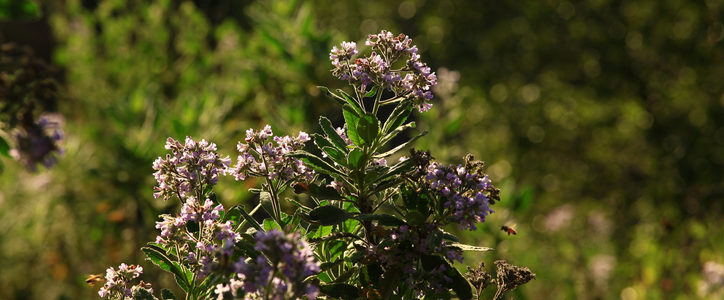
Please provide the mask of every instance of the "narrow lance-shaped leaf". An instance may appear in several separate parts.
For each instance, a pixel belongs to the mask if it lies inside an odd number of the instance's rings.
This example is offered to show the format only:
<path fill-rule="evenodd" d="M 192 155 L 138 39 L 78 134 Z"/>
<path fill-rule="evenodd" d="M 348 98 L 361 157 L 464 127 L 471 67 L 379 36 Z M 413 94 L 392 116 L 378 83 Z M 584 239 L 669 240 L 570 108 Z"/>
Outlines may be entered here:
<path fill-rule="evenodd" d="M 361 140 L 364 145 L 372 145 L 374 141 L 377 137 L 379 129 L 377 120 L 374 115 L 370 114 L 363 114 L 360 118 L 357 124 L 357 132 Z"/>
<path fill-rule="evenodd" d="M 268 215 L 273 216 L 275 215 L 273 200 L 271 194 L 268 192 L 264 191 L 260 193 L 260 195 L 259 199 L 263 209 L 267 212 Z"/>
<path fill-rule="evenodd" d="M 331 159 L 336 163 L 340 165 L 347 166 L 347 162 L 345 154 L 336 148 L 328 147 L 330 146 L 326 146 L 321 149 L 327 154 L 327 156 Z"/>
<path fill-rule="evenodd" d="M 313 133 L 315 134 L 311 134 L 312 138 L 313 138 L 316 145 L 320 150 L 324 147 L 331 147 L 336 148 L 336 145 L 331 142 L 330 140 L 323 136 L 317 133 Z"/>
<path fill-rule="evenodd" d="M 362 97 L 367 98 L 375 96 L 376 93 L 378 89 L 377 87 L 374 87 L 369 90 L 371 91 L 369 91 Z"/>
<path fill-rule="evenodd" d="M 354 144 L 358 146 L 362 145 L 362 141 L 357 131 L 357 125 L 360 119 L 360 115 L 349 105 L 345 105 L 343 108 L 343 113 L 347 127 L 347 135 Z"/>
<path fill-rule="evenodd" d="M 494 251 L 494 249 L 493 248 L 485 247 L 474 246 L 465 244 L 458 243 L 454 243 L 449 246 L 459 248 L 464 251 L 486 252 L 490 251 Z"/>
<path fill-rule="evenodd" d="M 0 137 L 0 154 L 7 157 L 11 157 L 9 153 L 10 147 L 10 146 L 7 142 L 3 137 Z"/>
<path fill-rule="evenodd" d="M 395 108 L 388 118 L 385 122 L 383 128 L 383 133 L 387 133 L 392 130 L 402 125 L 406 121 L 410 114 L 413 108 L 410 101 L 406 101 L 395 107 Z"/>
<path fill-rule="evenodd" d="M 337 95 L 324 86 L 318 86 L 319 89 L 322 90 L 325 95 L 341 105 L 345 105 L 345 101 L 341 96 Z"/>
<path fill-rule="evenodd" d="M 409 128 L 415 128 L 417 124 L 413 121 L 398 127 L 383 137 L 381 139 L 379 145 L 383 145 L 387 143 L 400 133 L 405 130 Z"/>
<path fill-rule="evenodd" d="M 364 166 L 365 159 L 364 158 L 364 154 L 362 150 L 358 148 L 355 148 L 354 150 L 350 152 L 347 158 L 347 162 L 350 167 L 354 170 L 359 170 L 363 168 Z"/>
<path fill-rule="evenodd" d="M 171 273 L 174 274 L 175 280 L 184 291 L 188 292 L 189 286 L 186 276 L 179 266 L 171 261 L 165 253 L 166 251 L 157 246 L 149 245 L 149 246 L 140 248 L 145 253 L 149 260 L 162 269 Z"/>
<path fill-rule="evenodd" d="M 323 131 L 327 136 L 330 141 L 341 150 L 347 152 L 347 144 L 344 139 L 340 136 L 334 128 L 330 120 L 322 116 L 319 121 L 321 127 Z"/>
<path fill-rule="evenodd" d="M 309 212 L 309 219 L 313 221 L 317 222 L 324 226 L 335 225 L 343 222 L 351 217 L 350 213 L 336 206 L 331 205 L 327 205 L 318 207 Z"/>
<path fill-rule="evenodd" d="M 297 150 L 286 154 L 288 156 L 303 159 L 304 163 L 310 166 L 316 171 L 331 175 L 334 174 L 341 175 L 345 174 L 327 162 L 317 156 L 305 151 L 301 150 Z"/>
<path fill-rule="evenodd" d="M 361 214 L 354 217 L 354 218 L 361 221 L 378 221 L 378 225 L 389 226 L 399 226 L 407 224 L 402 220 L 392 215 L 386 214 Z"/>
<path fill-rule="evenodd" d="M 427 134 L 427 131 L 424 131 L 419 134 L 406 142 L 401 144 L 390 150 L 380 154 L 374 156 L 377 158 L 381 158 L 386 157 L 392 155 L 398 151 L 411 144 L 418 139 L 423 136 Z"/>
<path fill-rule="evenodd" d="M 355 111 L 358 115 L 360 115 L 364 114 L 364 110 L 360 107 L 357 101 L 351 96 L 342 90 L 338 88 L 337 93 L 338 91 L 346 101 Z"/>

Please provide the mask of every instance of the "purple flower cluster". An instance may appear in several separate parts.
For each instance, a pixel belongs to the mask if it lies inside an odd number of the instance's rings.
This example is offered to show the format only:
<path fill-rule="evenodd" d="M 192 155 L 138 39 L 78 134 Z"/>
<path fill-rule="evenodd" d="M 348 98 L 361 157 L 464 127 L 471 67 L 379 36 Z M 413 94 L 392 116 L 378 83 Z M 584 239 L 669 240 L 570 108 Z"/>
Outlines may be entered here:
<path fill-rule="evenodd" d="M 221 158 L 216 152 L 216 145 L 203 140 L 197 142 L 186 136 L 185 144 L 168 137 L 165 147 L 167 150 L 171 150 L 172 154 L 167 154 L 165 158 L 160 157 L 153 163 L 154 175 L 159 185 L 155 187 L 154 198 L 162 197 L 166 200 L 175 195 L 182 201 L 190 194 L 194 196 L 193 192 L 197 192 L 196 196 L 200 196 L 204 191 L 217 183 L 219 173 L 227 168 L 232 161 L 227 157 Z"/>
<path fill-rule="evenodd" d="M 162 215 L 163 220 L 156 223 L 156 228 L 161 231 L 155 242 L 167 248 L 178 247 L 180 256 L 184 257 L 188 266 L 197 273 L 198 278 L 203 278 L 221 265 L 233 254 L 233 247 L 242 237 L 235 232 L 231 221 L 221 222 L 220 217 L 224 210 L 221 204 L 214 205 L 213 201 L 206 199 L 202 205 L 195 197 L 188 197 L 181 210 L 181 214 L 177 216 Z M 187 226 L 191 222 L 196 222 L 199 227 L 199 232 L 195 233 L 190 232 Z"/>
<path fill-rule="evenodd" d="M 427 168 L 427 173 L 425 177 L 425 181 L 429 186 L 429 188 L 437 193 L 444 199 L 444 207 L 461 229 L 476 230 L 475 224 L 479 222 L 484 222 L 487 215 L 493 212 L 489 207 L 489 193 L 495 189 L 492 185 L 490 180 L 487 174 L 470 173 L 463 165 L 455 165 L 445 166 L 432 161 Z"/>
<path fill-rule="evenodd" d="M 426 224 L 419 227 L 411 227 L 407 225 L 403 225 L 391 231 L 390 236 L 392 243 L 384 243 L 368 247 L 366 259 L 378 262 L 384 269 L 399 269 L 404 273 L 405 285 L 411 290 L 417 290 L 423 295 L 428 292 L 439 293 L 447 289 L 451 279 L 443 273 L 447 268 L 444 264 L 432 270 L 426 270 L 422 268 L 421 260 L 424 255 L 440 255 L 451 261 L 463 262 L 462 253 L 458 248 L 451 247 L 443 240 L 437 240 L 430 234 L 438 229 L 435 224 Z"/>
<path fill-rule="evenodd" d="M 37 164 L 41 164 L 49 169 L 57 163 L 57 155 L 62 155 L 63 151 L 58 145 L 63 138 L 63 134 L 60 128 L 59 122 L 54 116 L 44 115 L 39 118 L 38 121 L 29 126 L 24 126 L 15 134 L 16 146 L 8 152 L 12 157 L 23 164 L 29 171 L 37 171 Z"/>
<path fill-rule="evenodd" d="M 239 142 L 237 146 L 238 151 L 241 153 L 238 157 L 237 162 L 233 167 L 228 168 L 227 173 L 234 176 L 236 180 L 243 180 L 249 177 L 265 177 L 272 180 L 277 179 L 283 181 L 311 181 L 314 177 L 314 171 L 303 164 L 302 160 L 284 156 L 290 152 L 302 149 L 304 144 L 311 139 L 308 134 L 300 131 L 296 137 L 288 136 L 273 136 L 271 126 L 267 125 L 261 130 L 257 131 L 250 129 L 246 131 L 246 136 L 245 143 Z"/>
<path fill-rule="evenodd" d="M 102 298 L 113 299 L 121 299 L 131 296 L 131 286 L 128 286 L 132 280 L 138 278 L 143 272 L 143 268 L 137 265 L 127 265 L 123 262 L 116 271 L 113 267 L 108 268 L 105 275 L 106 283 L 101 288 L 98 293 Z M 141 285 L 148 289 L 151 294 L 153 292 L 149 285 L 145 284 L 142 281 Z"/>
<path fill-rule="evenodd" d="M 307 243 L 296 233 L 286 235 L 282 232 L 277 230 L 258 232 L 255 237 L 257 244 L 254 249 L 264 254 L 248 262 L 241 260 L 235 266 L 236 274 L 228 283 L 217 285 L 215 291 L 219 299 L 223 299 L 225 293 L 236 297 L 245 292 L 247 299 L 255 299 L 267 294 L 272 299 L 296 299 L 305 296 L 309 299 L 316 299 L 319 292 L 317 286 L 303 281 L 308 277 L 317 274 L 320 270 L 319 263 L 315 260 L 313 252 Z"/>
<path fill-rule="evenodd" d="M 365 91 L 367 87 L 373 84 L 385 87 L 395 92 L 396 96 L 413 98 L 418 106 L 418 111 L 423 112 L 429 110 L 432 105 L 429 101 L 434 97 L 430 89 L 437 84 L 437 77 L 425 63 L 420 61 L 420 57 L 417 46 L 412 45 L 412 40 L 407 36 L 403 34 L 395 36 L 391 32 L 383 30 L 379 33 L 369 36 L 365 44 L 373 49 L 368 57 L 361 57 L 353 60 L 353 56 L 358 53 L 355 42 L 342 42 L 339 48 L 335 46 L 330 53 L 330 59 L 334 68 L 332 72 L 333 76 L 347 81 Z M 403 66 L 399 66 L 395 63 L 402 58 L 406 59 Z"/>

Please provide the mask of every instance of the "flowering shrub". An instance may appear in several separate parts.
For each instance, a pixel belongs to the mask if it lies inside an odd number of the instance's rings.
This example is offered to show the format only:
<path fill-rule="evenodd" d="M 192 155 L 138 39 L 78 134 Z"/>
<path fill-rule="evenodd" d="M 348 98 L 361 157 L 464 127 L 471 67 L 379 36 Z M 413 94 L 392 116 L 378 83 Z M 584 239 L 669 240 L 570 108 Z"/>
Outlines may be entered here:
<path fill-rule="evenodd" d="M 321 133 L 309 134 L 300 131 L 296 136 L 274 136 L 270 125 L 259 130 L 249 129 L 244 140 L 236 145 L 239 153 L 235 163 L 219 155 L 215 144 L 186 138 L 184 143 L 169 138 L 165 146 L 171 153 L 154 161 L 155 197 L 180 200 L 182 207 L 178 215 L 162 215 L 156 225 L 160 232 L 155 241 L 141 249 L 154 264 L 171 273 L 188 299 L 272 299 L 361 298 L 384 299 L 449 298 L 472 299 L 474 286 L 479 298 L 483 285 L 495 280 L 482 269 L 472 269 L 466 278 L 451 263 L 463 263 L 462 251 L 488 251 L 492 249 L 461 244 L 455 236 L 443 230 L 444 225 L 455 224 L 461 229 L 474 230 L 492 211 L 491 206 L 499 200 L 498 191 L 483 170 L 483 164 L 468 155 L 462 165 L 447 165 L 434 161 L 429 152 L 412 150 L 392 165 L 386 159 L 401 152 L 424 133 L 398 145 L 391 144 L 402 131 L 415 127 L 415 123 L 406 121 L 414 108 L 423 113 L 431 108 L 431 89 L 436 83 L 436 76 L 420 59 L 418 50 L 409 37 L 383 31 L 368 38 L 365 44 L 371 48 L 370 55 L 360 57 L 355 42 L 344 42 L 330 52 L 333 75 L 349 83 L 352 91 L 322 89 L 342 107 L 345 123 L 337 128 L 325 117 L 320 118 Z M 260 187 L 249 191 L 259 195 L 259 204 L 249 212 L 239 205 L 226 210 L 217 200 L 213 188 L 222 173 L 241 181 L 254 177 L 264 180 Z M 142 267 L 121 265 L 118 271 L 108 268 L 105 286 L 98 292 L 102 298 L 156 299 L 149 284 L 143 283 L 129 287 L 131 281 L 141 275 Z M 500 277 L 498 297 L 534 277 L 533 273 L 520 271 Z M 393 105 L 392 113 L 383 121 L 378 115 L 378 108 Z M 161 290 L 162 299 L 175 299 L 169 290 Z M 293 190 L 295 197 L 281 200 Z M 497 263 L 511 270 L 515 266 Z"/>
<path fill-rule="evenodd" d="M 11 157 L 20 162 L 28 171 L 37 171 L 37 164 L 42 165 L 48 169 L 57 163 L 57 157 L 63 154 L 60 144 L 63 138 L 61 127 L 62 116 L 54 112 L 57 106 L 58 94 L 57 83 L 53 76 L 57 73 L 54 68 L 33 55 L 29 47 L 21 47 L 10 44 L 0 44 L 0 155 Z M 4 167 L 0 162 L 0 173 Z"/>

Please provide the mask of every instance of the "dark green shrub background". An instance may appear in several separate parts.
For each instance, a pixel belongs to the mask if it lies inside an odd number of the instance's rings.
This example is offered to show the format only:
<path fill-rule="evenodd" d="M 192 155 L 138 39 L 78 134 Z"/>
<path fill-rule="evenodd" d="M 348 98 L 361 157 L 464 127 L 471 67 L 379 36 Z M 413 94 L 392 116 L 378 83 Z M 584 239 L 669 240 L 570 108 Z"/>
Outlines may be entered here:
<path fill-rule="evenodd" d="M 479 230 L 464 237 L 467 243 L 496 248 L 495 252 L 467 258 L 470 264 L 502 258 L 531 268 L 539 277 L 515 293 L 515 299 L 675 299 L 701 296 L 702 266 L 706 261 L 724 263 L 723 217 L 724 171 L 724 66 L 722 1 L 556 1 L 386 1 L 382 2 L 306 1 L 90 1 L 64 0 L 22 5 L 0 0 L 0 24 L 6 40 L 14 30 L 28 30 L 23 36 L 43 40 L 42 36 L 17 22 L 48 23 L 53 42 L 52 62 L 63 69 L 66 153 L 56 169 L 31 175 L 3 157 L 6 168 L 0 180 L 0 299 L 93 299 L 97 290 L 84 285 L 84 274 L 99 273 L 120 262 L 144 263 L 137 247 L 155 236 L 155 215 L 175 209 L 177 204 L 152 199 L 152 161 L 162 153 L 166 136 L 205 138 L 217 143 L 223 154 L 231 155 L 246 129 L 270 123 L 276 132 L 317 131 L 316 119 L 334 108 L 314 86 L 342 87 L 329 76 L 328 49 L 344 39 L 363 43 L 366 34 L 384 29 L 410 34 L 441 81 L 434 108 L 417 122 L 431 133 L 419 140 L 418 147 L 430 149 L 438 160 L 458 163 L 467 151 L 489 163 L 488 171 L 504 192 L 495 212 Z M 227 178 L 219 184 L 220 198 L 228 204 L 256 201 L 246 191 L 254 182 L 235 183 Z M 173 282 L 150 269 L 146 278 L 158 286 Z M 515 223 L 519 235 L 507 237 L 498 227 Z"/>

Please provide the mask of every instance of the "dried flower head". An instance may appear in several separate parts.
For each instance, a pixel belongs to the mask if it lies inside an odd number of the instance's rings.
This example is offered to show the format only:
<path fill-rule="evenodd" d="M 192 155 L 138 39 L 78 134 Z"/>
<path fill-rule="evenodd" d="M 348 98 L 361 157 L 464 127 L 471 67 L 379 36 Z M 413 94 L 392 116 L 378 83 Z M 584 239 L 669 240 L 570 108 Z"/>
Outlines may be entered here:
<path fill-rule="evenodd" d="M 509 264 L 503 260 L 494 261 L 497 267 L 497 276 L 496 281 L 498 288 L 494 299 L 497 299 L 505 293 L 514 289 L 536 278 L 536 276 L 528 267 L 520 267 Z"/>

